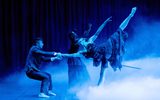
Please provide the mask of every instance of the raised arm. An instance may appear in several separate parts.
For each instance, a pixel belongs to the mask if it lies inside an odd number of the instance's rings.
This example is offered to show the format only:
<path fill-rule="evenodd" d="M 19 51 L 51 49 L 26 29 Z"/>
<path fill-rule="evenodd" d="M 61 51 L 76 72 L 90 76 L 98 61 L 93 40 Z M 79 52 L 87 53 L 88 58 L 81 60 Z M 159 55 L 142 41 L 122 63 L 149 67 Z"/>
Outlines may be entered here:
<path fill-rule="evenodd" d="M 126 28 L 130 20 L 134 15 L 137 9 L 136 7 L 133 7 L 131 12 L 127 18 L 120 24 L 119 28 L 123 30 Z"/>
<path fill-rule="evenodd" d="M 110 17 L 106 19 L 98 29 L 94 35 L 90 37 L 88 41 L 90 42 L 94 42 L 104 27 L 108 22 L 112 21 L 111 18 L 113 17 Z"/>
<path fill-rule="evenodd" d="M 84 31 L 84 36 L 88 36 L 89 32 L 91 31 L 92 25 L 90 22 L 88 25 L 88 29 Z"/>

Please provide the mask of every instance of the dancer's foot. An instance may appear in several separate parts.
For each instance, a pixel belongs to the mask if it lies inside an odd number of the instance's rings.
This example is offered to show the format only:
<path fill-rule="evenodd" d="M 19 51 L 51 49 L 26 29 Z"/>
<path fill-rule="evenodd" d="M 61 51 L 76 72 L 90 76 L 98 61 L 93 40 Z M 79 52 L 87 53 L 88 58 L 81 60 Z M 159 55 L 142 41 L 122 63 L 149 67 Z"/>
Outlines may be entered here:
<path fill-rule="evenodd" d="M 137 7 L 133 7 L 131 12 L 130 15 L 132 17 L 133 17 L 137 9 Z"/>
<path fill-rule="evenodd" d="M 56 96 L 56 94 L 50 90 L 49 89 L 48 94 L 51 96 Z"/>
<path fill-rule="evenodd" d="M 49 96 L 44 93 L 40 93 L 38 96 L 38 97 L 43 98 L 49 98 L 51 96 Z"/>

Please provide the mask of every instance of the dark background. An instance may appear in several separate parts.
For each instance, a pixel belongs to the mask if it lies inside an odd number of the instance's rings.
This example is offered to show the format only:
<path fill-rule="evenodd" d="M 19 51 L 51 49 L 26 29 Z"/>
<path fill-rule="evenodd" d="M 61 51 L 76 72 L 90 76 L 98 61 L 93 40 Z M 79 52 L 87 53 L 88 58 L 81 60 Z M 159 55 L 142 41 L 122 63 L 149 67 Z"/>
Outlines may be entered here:
<path fill-rule="evenodd" d="M 136 23 L 134 20 L 139 17 L 143 17 L 152 20 L 160 20 L 160 0 L 0 0 L 0 78 L 4 77 L 11 73 L 21 71 L 24 67 L 27 54 L 31 45 L 31 42 L 33 38 L 41 36 L 44 40 L 45 45 L 43 49 L 47 50 L 63 52 L 68 52 L 69 47 L 68 32 L 73 28 L 77 28 L 79 35 L 81 35 L 89 22 L 93 24 L 93 26 L 90 35 L 94 33 L 98 27 L 107 17 L 112 16 L 113 21 L 106 26 L 100 35 L 98 40 L 104 40 L 103 36 L 107 37 L 117 29 L 119 25 L 123 20 L 130 12 L 132 7 L 137 6 L 138 8 L 135 16 L 131 22 L 128 26 L 126 30 L 132 35 L 132 28 Z"/>

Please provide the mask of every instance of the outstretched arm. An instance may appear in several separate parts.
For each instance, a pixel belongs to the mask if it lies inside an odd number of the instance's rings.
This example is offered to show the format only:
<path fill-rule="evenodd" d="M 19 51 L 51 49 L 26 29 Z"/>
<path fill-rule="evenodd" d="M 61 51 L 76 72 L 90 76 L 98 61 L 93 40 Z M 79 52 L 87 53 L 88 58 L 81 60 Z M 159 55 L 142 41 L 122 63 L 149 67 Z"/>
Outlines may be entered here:
<path fill-rule="evenodd" d="M 83 50 L 76 53 L 68 54 L 61 54 L 63 53 L 59 54 L 63 57 L 82 57 L 83 55 L 81 54 L 87 51 Z"/>
<path fill-rule="evenodd" d="M 36 47 L 33 49 L 33 51 L 34 53 L 39 54 L 45 56 L 56 56 L 56 52 L 52 52 L 44 51 Z"/>
<path fill-rule="evenodd" d="M 84 36 L 88 36 L 89 32 L 91 31 L 92 25 L 90 22 L 88 25 L 88 30 L 85 30 L 84 32 Z"/>
<path fill-rule="evenodd" d="M 75 53 L 71 54 L 62 54 L 62 57 L 80 57 L 82 56 L 78 53 Z"/>
<path fill-rule="evenodd" d="M 83 56 L 79 53 L 74 53 L 70 54 L 61 54 L 62 57 L 79 57 Z"/>
<path fill-rule="evenodd" d="M 98 29 L 95 34 L 91 37 L 89 38 L 89 42 L 94 42 L 98 36 L 99 34 L 107 23 L 113 20 L 110 19 L 113 17 L 110 17 L 106 19 Z"/>
<path fill-rule="evenodd" d="M 137 9 L 136 7 L 133 7 L 131 12 L 127 18 L 120 24 L 119 28 L 123 30 L 125 29 L 128 24 L 130 20 L 134 15 Z"/>

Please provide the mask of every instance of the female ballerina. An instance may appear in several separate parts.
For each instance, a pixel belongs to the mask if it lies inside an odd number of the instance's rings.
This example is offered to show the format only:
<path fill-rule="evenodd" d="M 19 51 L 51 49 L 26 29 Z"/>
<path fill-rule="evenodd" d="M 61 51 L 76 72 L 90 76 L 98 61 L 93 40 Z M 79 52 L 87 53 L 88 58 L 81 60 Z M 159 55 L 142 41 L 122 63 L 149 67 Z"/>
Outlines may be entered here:
<path fill-rule="evenodd" d="M 128 36 L 128 35 L 124 30 L 127 26 L 130 20 L 134 15 L 136 11 L 137 8 L 135 7 L 133 7 L 130 14 L 129 15 L 120 25 L 117 31 L 110 36 L 111 37 L 107 39 L 106 42 L 100 45 L 98 45 L 94 44 L 95 39 L 97 38 L 99 34 L 95 34 L 90 38 L 87 40 L 83 38 L 81 38 L 77 41 L 86 49 L 84 50 L 79 52 L 71 55 L 67 54 L 62 54 L 62 56 L 67 57 L 69 57 L 74 56 L 74 57 L 78 56 L 82 56 L 82 55 L 86 57 L 87 58 L 93 58 L 93 65 L 95 66 L 99 66 L 101 62 L 101 66 L 100 77 L 97 85 L 100 85 L 102 82 L 104 75 L 105 70 L 108 66 L 108 61 L 115 72 L 117 69 L 117 68 L 121 70 L 122 66 L 122 57 L 124 54 L 125 53 L 124 48 L 125 42 Z"/>
<path fill-rule="evenodd" d="M 76 86 L 83 85 L 90 79 L 88 72 L 85 65 L 82 61 L 81 58 L 76 56 L 77 57 L 69 57 L 68 60 L 68 74 L 69 84 L 69 88 L 72 88 Z M 82 42 L 79 42 L 79 38 L 80 39 L 77 34 L 73 31 L 70 34 L 69 32 L 69 37 L 71 44 L 69 51 L 69 54 L 77 53 L 79 50 L 81 44 L 80 43 Z M 98 36 L 98 35 L 103 28 L 106 24 L 106 23 L 110 21 L 110 18 L 108 18 L 101 26 L 98 31 L 97 31 L 95 35 Z M 87 30 L 84 32 L 85 34 L 83 35 L 88 35 L 91 29 L 92 25 L 90 24 L 88 24 L 88 30 Z"/>

